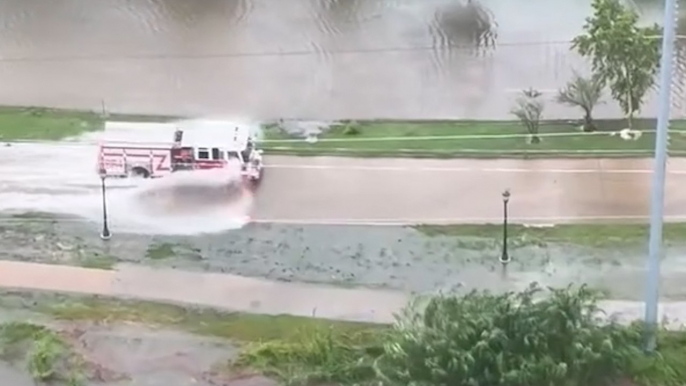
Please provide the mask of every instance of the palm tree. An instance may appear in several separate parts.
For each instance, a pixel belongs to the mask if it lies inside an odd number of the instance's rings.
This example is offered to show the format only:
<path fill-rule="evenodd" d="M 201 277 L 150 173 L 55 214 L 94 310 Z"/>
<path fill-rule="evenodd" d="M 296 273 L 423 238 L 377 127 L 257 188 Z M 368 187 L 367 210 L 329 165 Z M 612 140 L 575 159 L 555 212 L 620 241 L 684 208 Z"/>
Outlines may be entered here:
<path fill-rule="evenodd" d="M 574 107 L 579 107 L 584 111 L 583 126 L 583 131 L 588 132 L 597 130 L 592 115 L 593 110 L 596 105 L 600 103 L 600 99 L 602 95 L 603 83 L 596 77 L 584 78 L 575 72 L 573 78 L 563 89 L 559 90 L 556 100 L 559 103 Z"/>

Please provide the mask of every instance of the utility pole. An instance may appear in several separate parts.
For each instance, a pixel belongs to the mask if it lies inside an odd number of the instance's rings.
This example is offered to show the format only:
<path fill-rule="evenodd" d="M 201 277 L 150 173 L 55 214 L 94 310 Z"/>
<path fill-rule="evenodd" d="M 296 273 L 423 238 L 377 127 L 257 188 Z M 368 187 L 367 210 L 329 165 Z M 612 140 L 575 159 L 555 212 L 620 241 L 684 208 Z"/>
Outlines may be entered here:
<path fill-rule="evenodd" d="M 671 80 L 673 71 L 674 49 L 677 4 L 676 0 L 666 0 L 665 4 L 660 69 L 658 109 L 655 149 L 654 171 L 652 185 L 650 222 L 649 253 L 646 286 L 645 314 L 646 332 L 646 352 L 653 352 L 656 348 L 657 340 L 659 291 L 660 275 L 660 262 L 662 253 L 664 198 L 668 136 L 670 113 Z"/>

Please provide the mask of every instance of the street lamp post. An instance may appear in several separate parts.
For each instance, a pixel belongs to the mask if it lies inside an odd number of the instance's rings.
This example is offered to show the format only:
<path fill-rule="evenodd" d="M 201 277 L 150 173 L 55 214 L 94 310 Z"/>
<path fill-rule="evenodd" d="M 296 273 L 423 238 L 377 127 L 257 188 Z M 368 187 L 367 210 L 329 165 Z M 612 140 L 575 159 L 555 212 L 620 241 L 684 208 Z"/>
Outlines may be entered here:
<path fill-rule="evenodd" d="M 109 240 L 111 237 L 111 233 L 109 229 L 108 222 L 107 210 L 106 189 L 106 185 L 105 181 L 107 176 L 104 167 L 100 169 L 101 187 L 102 203 L 103 225 L 102 231 L 100 235 L 101 239 L 105 240 Z"/>
<path fill-rule="evenodd" d="M 508 244 L 508 205 L 510 194 L 509 190 L 505 190 L 502 194 L 503 204 L 503 235 L 502 254 L 499 259 L 501 264 L 505 265 L 511 261 L 511 257 L 509 256 L 507 248 Z"/>

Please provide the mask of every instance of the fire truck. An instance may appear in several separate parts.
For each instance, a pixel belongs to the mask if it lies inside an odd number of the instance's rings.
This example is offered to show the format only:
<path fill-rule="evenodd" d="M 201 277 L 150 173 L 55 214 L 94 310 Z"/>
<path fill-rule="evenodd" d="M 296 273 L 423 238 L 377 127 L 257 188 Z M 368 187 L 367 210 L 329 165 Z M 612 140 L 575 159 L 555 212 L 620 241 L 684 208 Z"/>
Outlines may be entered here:
<path fill-rule="evenodd" d="M 239 162 L 243 178 L 253 183 L 259 182 L 262 176 L 262 150 L 256 149 L 255 139 L 247 129 L 236 127 L 235 129 L 224 131 L 228 135 L 212 141 L 212 144 L 195 141 L 184 141 L 184 131 L 180 129 L 175 130 L 173 140 L 167 143 L 148 143 L 104 141 L 99 145 L 97 170 L 99 174 L 104 177 L 125 178 L 133 177 L 144 178 L 157 178 L 179 171 L 212 169 L 223 168 L 233 162 Z"/>

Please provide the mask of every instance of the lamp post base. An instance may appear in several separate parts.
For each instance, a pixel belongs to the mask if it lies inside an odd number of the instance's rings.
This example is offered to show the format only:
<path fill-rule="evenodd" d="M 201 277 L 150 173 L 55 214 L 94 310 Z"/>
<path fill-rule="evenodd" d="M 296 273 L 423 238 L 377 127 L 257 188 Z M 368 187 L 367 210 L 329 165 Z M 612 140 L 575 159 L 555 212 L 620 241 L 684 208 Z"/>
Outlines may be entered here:
<path fill-rule="evenodd" d="M 503 255 L 499 257 L 499 260 L 501 264 L 506 264 L 510 263 L 512 259 L 511 258 L 509 255 Z"/>
<path fill-rule="evenodd" d="M 107 233 L 104 232 L 100 234 L 100 238 L 103 240 L 107 240 L 111 239 L 112 236 L 111 233 L 107 232 Z"/>

